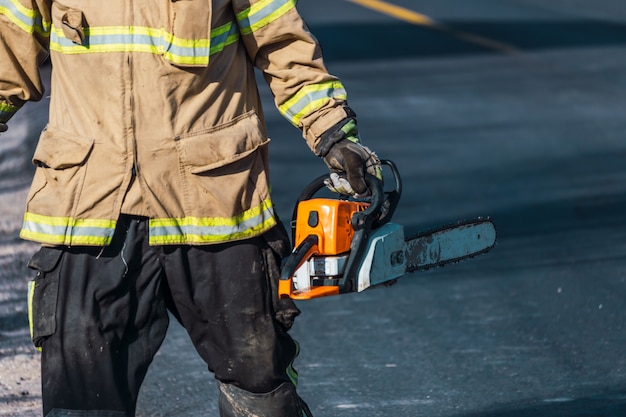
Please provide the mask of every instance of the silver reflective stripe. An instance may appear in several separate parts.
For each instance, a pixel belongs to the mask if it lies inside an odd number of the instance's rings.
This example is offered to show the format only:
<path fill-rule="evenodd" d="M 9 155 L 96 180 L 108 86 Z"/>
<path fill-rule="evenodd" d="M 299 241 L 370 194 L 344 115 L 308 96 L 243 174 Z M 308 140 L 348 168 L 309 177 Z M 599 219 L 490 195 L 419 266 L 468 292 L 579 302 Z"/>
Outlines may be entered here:
<path fill-rule="evenodd" d="M 343 100 L 347 100 L 347 94 L 345 89 L 341 82 L 334 80 L 305 86 L 298 91 L 294 96 L 278 107 L 279 110 L 293 125 L 298 126 L 301 119 L 306 115 L 322 107 L 329 99 Z"/>
<path fill-rule="evenodd" d="M 65 37 L 63 31 L 59 28 L 53 27 L 51 37 L 51 50 L 65 54 L 91 54 L 115 52 L 129 52 L 150 53 L 162 56 L 173 63 L 195 65 L 206 65 L 209 60 L 209 55 L 222 51 L 225 47 L 238 41 L 239 37 L 238 27 L 233 21 L 211 30 L 211 39 L 183 39 L 157 28 L 137 26 L 107 27 L 97 27 L 85 28 L 85 39 L 80 45 Z"/>
<path fill-rule="evenodd" d="M 13 0 L 0 0 L 0 14 L 5 16 L 13 23 L 21 29 L 28 33 L 38 33 L 45 36 L 50 28 L 50 22 L 43 21 L 41 14 L 36 10 L 24 7 L 19 1 Z"/>
<path fill-rule="evenodd" d="M 266 26 L 276 20 L 295 7 L 295 0 L 260 0 L 252 5 L 251 7 L 237 14 L 237 18 L 242 34 L 247 35 L 262 27 Z"/>
<path fill-rule="evenodd" d="M 60 245 L 94 245 L 99 246 L 109 244 L 115 231 L 116 221 L 112 220 L 88 219 L 74 219 L 66 217 L 62 217 L 44 216 L 26 212 L 20 236 L 25 239 L 32 240 L 44 243 Z"/>
<path fill-rule="evenodd" d="M 255 236 L 273 227 L 276 223 L 274 212 L 271 202 L 268 198 L 261 205 L 251 209 L 239 216 L 231 218 L 207 218 L 189 217 L 174 219 L 150 219 L 150 244 L 154 245 L 165 244 L 182 244 L 187 243 L 196 244 L 224 242 L 243 239 Z"/>

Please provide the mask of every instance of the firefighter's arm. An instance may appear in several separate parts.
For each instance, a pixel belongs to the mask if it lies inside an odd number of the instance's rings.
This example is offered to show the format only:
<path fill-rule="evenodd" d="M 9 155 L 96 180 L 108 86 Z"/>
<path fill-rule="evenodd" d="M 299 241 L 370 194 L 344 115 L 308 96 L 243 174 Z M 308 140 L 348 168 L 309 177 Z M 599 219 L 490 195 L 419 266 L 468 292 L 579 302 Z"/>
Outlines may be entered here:
<path fill-rule="evenodd" d="M 2 65 L 0 69 L 0 131 L 6 130 L 6 122 L 28 101 L 39 101 L 43 95 L 44 90 L 39 71 L 39 67 L 48 55 L 51 22 L 50 15 L 50 0 L 0 0 L 0 61 Z"/>
<path fill-rule="evenodd" d="M 375 154 L 367 148 L 361 145 L 356 125 L 356 114 L 347 106 L 347 93 L 341 82 L 328 72 L 324 64 L 320 46 L 297 11 L 295 0 L 233 0 L 242 37 L 248 53 L 255 66 L 262 70 L 275 99 L 277 108 L 291 123 L 302 130 L 304 138 L 312 151 L 323 159 L 331 172 L 330 180 L 327 184 L 331 189 L 344 194 L 362 194 L 368 192 L 364 177 L 366 172 L 380 177 L 380 164 Z"/>
<path fill-rule="evenodd" d="M 328 73 L 323 60 L 320 46 L 297 11 L 295 0 L 233 0 L 242 40 L 254 65 L 261 70 L 274 96 L 275 103 L 281 114 L 302 131 L 307 144 L 314 152 L 323 133 L 340 122 L 349 118 L 351 113 L 347 105 L 347 94 L 340 80 Z"/>

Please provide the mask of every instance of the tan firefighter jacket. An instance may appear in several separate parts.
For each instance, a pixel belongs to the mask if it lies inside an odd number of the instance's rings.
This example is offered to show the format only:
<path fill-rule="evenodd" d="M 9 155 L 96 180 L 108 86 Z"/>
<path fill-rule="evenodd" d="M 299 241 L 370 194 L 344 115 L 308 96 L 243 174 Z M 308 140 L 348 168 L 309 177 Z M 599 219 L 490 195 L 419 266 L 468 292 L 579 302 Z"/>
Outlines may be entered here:
<path fill-rule="evenodd" d="M 261 70 L 275 98 L 277 109 L 300 130 L 311 149 L 324 131 L 346 117 L 346 93 L 341 83 L 324 69 L 319 46 L 296 11 L 294 0 L 157 0 L 149 2 L 126 0 L 91 1 L 77 0 L 0 0 L 0 122 L 6 122 L 26 101 L 41 99 L 43 90 L 38 68 L 49 52 L 52 65 L 49 123 L 41 136 L 32 160 L 37 166 L 28 199 L 21 237 L 53 245 L 107 245 L 111 240 L 120 212 L 150 216 L 150 244 L 205 244 L 243 239 L 262 233 L 277 224 L 268 186 L 268 139 L 255 80 L 254 66 Z"/>

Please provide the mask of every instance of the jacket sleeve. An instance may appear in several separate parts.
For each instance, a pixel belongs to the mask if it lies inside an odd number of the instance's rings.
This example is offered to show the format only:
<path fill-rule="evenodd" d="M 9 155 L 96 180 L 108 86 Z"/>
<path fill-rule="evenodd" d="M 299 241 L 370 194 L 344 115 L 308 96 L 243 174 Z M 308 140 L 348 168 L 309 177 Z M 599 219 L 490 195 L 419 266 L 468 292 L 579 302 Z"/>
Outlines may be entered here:
<path fill-rule="evenodd" d="M 0 0 L 0 122 L 5 123 L 28 101 L 39 101 L 43 95 L 44 89 L 40 76 L 39 67 L 48 55 L 51 22 L 50 15 L 50 0 Z"/>
<path fill-rule="evenodd" d="M 274 97 L 277 108 L 292 124 L 301 129 L 309 147 L 314 150 L 320 136 L 328 129 L 348 116 L 347 94 L 340 80 L 328 73 L 323 61 L 320 45 L 308 29 L 296 8 L 296 0 L 233 0 L 236 15 L 242 39 L 248 54 L 254 65 L 262 71 Z"/>

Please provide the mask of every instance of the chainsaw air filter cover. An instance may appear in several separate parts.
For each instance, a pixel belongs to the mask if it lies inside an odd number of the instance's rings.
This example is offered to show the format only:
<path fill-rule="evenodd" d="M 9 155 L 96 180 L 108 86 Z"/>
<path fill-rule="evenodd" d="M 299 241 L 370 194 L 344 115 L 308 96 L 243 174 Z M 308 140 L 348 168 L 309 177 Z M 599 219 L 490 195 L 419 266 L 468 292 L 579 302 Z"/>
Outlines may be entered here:
<path fill-rule="evenodd" d="M 300 202 L 297 207 L 295 243 L 296 247 L 306 238 L 312 234 L 318 237 L 319 255 L 337 255 L 348 252 L 355 232 L 352 223 L 353 214 L 364 210 L 370 205 L 362 202 L 320 198 L 316 198 Z"/>

